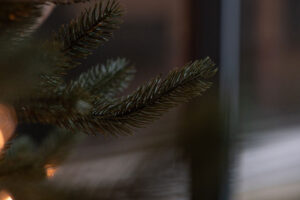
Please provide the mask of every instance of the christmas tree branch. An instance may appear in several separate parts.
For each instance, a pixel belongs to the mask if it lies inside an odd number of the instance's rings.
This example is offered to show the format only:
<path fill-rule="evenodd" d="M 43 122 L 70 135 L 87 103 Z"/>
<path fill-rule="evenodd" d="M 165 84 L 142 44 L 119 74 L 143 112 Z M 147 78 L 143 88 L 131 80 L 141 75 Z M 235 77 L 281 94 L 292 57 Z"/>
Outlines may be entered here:
<path fill-rule="evenodd" d="M 74 59 L 86 58 L 92 51 L 104 42 L 111 38 L 113 30 L 117 28 L 121 21 L 120 18 L 123 12 L 118 2 L 114 0 L 109 0 L 105 5 L 101 2 L 95 5 L 93 9 L 86 10 L 77 20 L 71 21 L 70 25 L 63 26 L 55 36 L 55 41 L 62 44 L 61 46 L 61 50 L 65 55 L 69 56 L 72 60 L 70 67 L 76 66 Z"/>
<path fill-rule="evenodd" d="M 201 61 L 196 61 L 188 65 L 183 68 L 172 71 L 164 80 L 160 77 L 155 78 L 147 84 L 138 89 L 132 94 L 122 99 L 113 105 L 96 109 L 93 114 L 99 128 L 105 131 L 112 132 L 118 131 L 127 133 L 134 127 L 141 127 L 159 117 L 167 110 L 183 102 L 187 102 L 193 98 L 202 94 L 211 86 L 211 83 L 206 80 L 217 72 L 214 68 L 214 63 L 208 58 Z"/>
<path fill-rule="evenodd" d="M 133 127 L 141 127 L 159 117 L 167 110 L 181 103 L 189 100 L 204 93 L 212 84 L 206 80 L 216 73 L 214 65 L 210 59 L 206 59 L 194 62 L 185 66 L 184 68 L 172 71 L 165 79 L 158 77 L 138 89 L 132 94 L 123 98 L 109 101 L 104 97 L 97 106 L 93 103 L 97 97 L 79 89 L 64 93 L 56 98 L 52 97 L 41 99 L 32 99 L 27 102 L 22 103 L 28 106 L 21 106 L 22 109 L 18 110 L 19 118 L 31 122 L 39 122 L 43 123 L 56 124 L 61 127 L 74 131 L 80 131 L 95 134 L 100 132 L 113 134 L 120 133 L 130 133 Z"/>
<path fill-rule="evenodd" d="M 101 66 L 97 65 L 87 72 L 80 75 L 80 76 L 76 81 L 72 81 L 68 87 L 72 90 L 74 88 L 80 88 L 88 92 L 92 95 L 112 97 L 117 93 L 121 92 L 128 87 L 129 84 L 132 79 L 135 72 L 135 69 L 130 65 L 126 59 L 119 59 L 115 60 L 109 60 L 106 64 Z"/>

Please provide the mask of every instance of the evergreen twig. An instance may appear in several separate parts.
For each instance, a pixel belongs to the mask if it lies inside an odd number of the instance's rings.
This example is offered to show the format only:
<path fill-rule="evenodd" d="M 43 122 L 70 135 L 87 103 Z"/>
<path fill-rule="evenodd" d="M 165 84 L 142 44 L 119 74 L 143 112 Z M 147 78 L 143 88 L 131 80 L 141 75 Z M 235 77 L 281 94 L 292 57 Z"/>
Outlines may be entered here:
<path fill-rule="evenodd" d="M 74 131 L 80 131 L 94 134 L 101 133 L 109 133 L 113 134 L 120 133 L 130 133 L 133 127 L 141 127 L 159 117 L 167 110 L 183 102 L 186 102 L 195 97 L 204 93 L 212 84 L 206 80 L 216 73 L 213 62 L 208 58 L 188 64 L 184 68 L 175 70 L 170 73 L 164 80 L 159 76 L 148 83 L 142 86 L 129 96 L 111 101 L 104 100 L 102 104 L 94 105 L 91 104 L 92 100 L 84 97 L 84 95 L 77 95 L 77 99 L 71 96 L 62 95 L 59 99 L 55 100 L 53 107 L 47 98 L 48 104 L 38 103 L 42 102 L 40 99 L 33 101 L 33 107 L 27 107 L 25 120 L 34 121 L 38 121 L 44 123 L 52 123 Z M 85 109 L 79 109 L 81 105 Z M 60 100 L 66 98 L 70 100 Z M 41 108 L 36 106 L 41 104 Z M 64 105 L 62 102 L 66 102 Z"/>
<path fill-rule="evenodd" d="M 123 12 L 118 2 L 114 0 L 110 0 L 104 5 L 103 1 L 98 4 L 95 4 L 94 8 L 86 10 L 78 19 L 70 22 L 70 24 L 62 26 L 58 33 L 54 37 L 57 42 L 62 44 L 61 50 L 65 55 L 70 57 L 72 61 L 69 67 L 75 67 L 77 63 L 73 61 L 75 60 L 85 58 L 96 48 L 104 42 L 109 40 L 111 38 L 113 30 L 117 29 L 121 21 L 120 18 Z"/>
<path fill-rule="evenodd" d="M 106 65 L 97 65 L 87 72 L 80 75 L 76 81 L 72 81 L 69 87 L 71 90 L 75 88 L 80 88 L 85 91 L 89 92 L 92 95 L 96 95 L 104 97 L 113 97 L 117 93 L 121 92 L 128 87 L 129 82 L 131 81 L 136 70 L 130 65 L 126 59 L 118 59 L 116 60 L 111 60 L 107 61 Z"/>
<path fill-rule="evenodd" d="M 19 122 L 39 123 L 55 125 L 76 132 L 83 132 L 93 134 L 128 134 L 135 128 L 142 127 L 156 119 L 169 109 L 181 103 L 203 94 L 212 84 L 209 80 L 217 71 L 213 62 L 208 58 L 190 63 L 180 69 L 173 70 L 164 78 L 158 76 L 129 95 L 121 98 L 116 98 L 117 94 L 123 91 L 128 85 L 133 76 L 134 68 L 124 59 L 110 60 L 104 65 L 98 65 L 92 68 L 88 72 L 81 74 L 77 80 L 66 83 L 63 76 L 70 69 L 77 66 L 81 60 L 86 58 L 96 48 L 111 38 L 113 31 L 119 26 L 123 12 L 122 8 L 116 0 L 110 0 L 105 4 L 101 2 L 83 13 L 79 18 L 62 27 L 51 42 L 38 48 L 31 40 L 25 40 L 25 36 L 31 31 L 30 27 L 41 14 L 40 6 L 49 3 L 60 5 L 76 3 L 84 3 L 90 0 L 0 0 L 0 41 L 2 46 L 0 54 L 0 65 L 1 69 L 0 78 L 0 100 L 14 104 Z M 44 166 L 50 162 L 60 163 L 65 157 L 68 148 L 75 136 L 59 132 L 47 138 L 40 148 L 36 147 L 29 138 L 17 137 L 10 140 L 2 151 L 0 162 L 0 182 L 8 182 L 17 188 L 21 185 L 10 180 L 11 176 L 20 180 L 25 177 L 31 180 L 33 175 L 36 182 L 32 186 L 40 186 L 39 181 L 44 179 L 45 175 Z M 10 42 L 6 42 L 7 33 L 13 33 L 8 36 L 13 39 L 18 38 L 22 40 L 18 45 L 11 47 Z M 10 83 L 8 90 L 4 83 Z M 15 79 L 9 82 L 12 74 Z M 20 78 L 20 82 L 13 81 Z M 13 96 L 12 100 L 6 96 Z M 10 92 L 11 87 L 14 91 Z M 21 179 L 18 179 L 21 173 Z"/>
<path fill-rule="evenodd" d="M 169 74 L 164 80 L 159 76 L 148 83 L 142 86 L 132 94 L 124 98 L 112 105 L 110 104 L 103 108 L 97 108 L 93 113 L 97 126 L 104 131 L 109 132 L 122 132 L 129 133 L 133 127 L 141 127 L 159 117 L 167 110 L 183 102 L 187 102 L 197 96 L 202 95 L 209 87 L 210 89 L 212 83 L 208 82 L 207 79 L 215 74 L 217 70 L 214 68 L 214 64 L 208 57 L 206 59 L 194 62 L 185 66 L 184 68 L 175 70 L 169 73 Z"/>

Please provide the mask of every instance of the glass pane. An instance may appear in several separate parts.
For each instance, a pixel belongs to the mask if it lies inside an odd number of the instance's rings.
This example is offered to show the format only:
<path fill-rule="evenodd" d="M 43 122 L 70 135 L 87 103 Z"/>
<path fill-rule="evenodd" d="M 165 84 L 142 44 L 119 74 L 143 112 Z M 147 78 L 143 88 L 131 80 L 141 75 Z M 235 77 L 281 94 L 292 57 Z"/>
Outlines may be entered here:
<path fill-rule="evenodd" d="M 244 200 L 263 200 L 300 199 L 300 194 L 300 150 L 299 146 L 300 138 L 300 81 L 299 77 L 300 71 L 300 29 L 299 16 L 300 2 L 296 0 L 244 0 L 242 4 L 242 12 L 241 65 L 241 77 L 240 132 L 237 136 L 237 173 L 235 178 L 234 191 L 235 199 Z"/>

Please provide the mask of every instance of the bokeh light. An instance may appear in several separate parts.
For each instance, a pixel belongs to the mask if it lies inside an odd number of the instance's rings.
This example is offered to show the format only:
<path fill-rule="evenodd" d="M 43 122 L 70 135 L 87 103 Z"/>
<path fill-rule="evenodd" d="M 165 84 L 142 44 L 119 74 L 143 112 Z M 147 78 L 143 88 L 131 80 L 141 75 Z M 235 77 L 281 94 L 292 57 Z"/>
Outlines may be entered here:
<path fill-rule="evenodd" d="M 13 107 L 1 104 L 0 105 L 0 150 L 3 148 L 6 142 L 13 134 L 15 130 L 17 123 L 16 114 L 14 109 L 13 108 Z"/>
<path fill-rule="evenodd" d="M 0 193 L 0 200 L 14 200 L 12 196 L 11 197 L 11 193 L 10 195 L 7 191 L 4 190 L 1 190 Z"/>
<path fill-rule="evenodd" d="M 55 177 L 54 176 L 57 170 L 57 168 L 51 165 L 46 165 L 45 168 L 46 176 L 49 178 Z"/>

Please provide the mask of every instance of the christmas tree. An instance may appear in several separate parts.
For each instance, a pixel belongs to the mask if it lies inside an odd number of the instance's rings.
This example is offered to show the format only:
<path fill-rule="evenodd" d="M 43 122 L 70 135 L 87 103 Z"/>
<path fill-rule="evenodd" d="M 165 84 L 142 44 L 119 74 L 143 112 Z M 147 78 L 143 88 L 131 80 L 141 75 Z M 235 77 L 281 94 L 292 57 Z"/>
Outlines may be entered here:
<path fill-rule="evenodd" d="M 66 81 L 65 77 L 69 71 L 77 67 L 82 67 L 81 63 L 98 47 L 111 39 L 113 33 L 121 24 L 124 11 L 118 1 L 112 0 L 98 2 L 82 12 L 78 18 L 63 26 L 48 41 L 38 41 L 31 35 L 35 29 L 37 21 L 41 16 L 43 7 L 51 4 L 64 5 L 89 2 L 85 0 L 15 0 L 15 1 L 0 1 L 0 39 L 1 45 L 0 62 L 0 150 L 1 154 L 0 167 L 0 200 L 12 198 L 7 190 L 17 199 L 95 199 L 88 191 L 74 191 L 70 193 L 48 184 L 46 180 L 64 160 L 73 143 L 81 139 L 82 133 L 90 134 L 123 135 L 132 134 L 135 128 L 141 128 L 158 118 L 169 109 L 203 94 L 213 84 L 208 80 L 217 72 L 214 63 L 208 58 L 188 63 L 184 67 L 173 70 L 164 77 L 158 76 L 126 96 L 119 96 L 129 84 L 133 77 L 135 70 L 128 60 L 121 58 L 109 60 L 105 63 L 90 67 L 89 71 L 81 74 L 76 80 Z M 19 137 L 17 132 L 10 136 L 14 131 L 15 125 L 25 123 L 46 124 L 57 127 L 37 146 L 28 137 Z"/>

